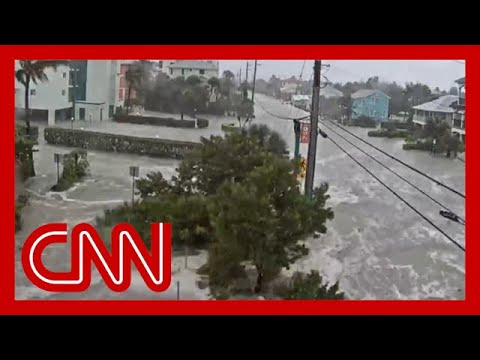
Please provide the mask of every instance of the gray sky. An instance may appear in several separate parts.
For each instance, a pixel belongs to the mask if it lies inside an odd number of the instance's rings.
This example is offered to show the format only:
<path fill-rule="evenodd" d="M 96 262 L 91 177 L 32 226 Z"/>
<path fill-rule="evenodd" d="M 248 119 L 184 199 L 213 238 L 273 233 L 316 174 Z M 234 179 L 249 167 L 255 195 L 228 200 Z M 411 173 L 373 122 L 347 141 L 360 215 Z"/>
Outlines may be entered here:
<path fill-rule="evenodd" d="M 448 91 L 450 87 L 455 85 L 454 81 L 459 78 L 465 76 L 465 60 L 451 60 L 326 60 L 323 62 L 332 65 L 325 75 L 331 82 L 341 82 L 365 80 L 372 76 L 379 76 L 380 80 L 395 81 L 402 85 L 406 82 L 418 82 L 426 84 L 431 88 L 440 87 L 440 89 Z M 299 77 L 304 60 L 258 60 L 257 78 L 269 79 L 272 74 L 282 78 L 293 76 Z M 220 60 L 220 72 L 229 69 L 236 75 L 240 68 L 242 68 L 242 79 L 245 75 L 246 60 Z M 313 70 L 313 60 L 306 60 L 302 79 L 307 80 L 311 78 Z M 250 61 L 249 80 L 253 78 L 253 60 Z"/>

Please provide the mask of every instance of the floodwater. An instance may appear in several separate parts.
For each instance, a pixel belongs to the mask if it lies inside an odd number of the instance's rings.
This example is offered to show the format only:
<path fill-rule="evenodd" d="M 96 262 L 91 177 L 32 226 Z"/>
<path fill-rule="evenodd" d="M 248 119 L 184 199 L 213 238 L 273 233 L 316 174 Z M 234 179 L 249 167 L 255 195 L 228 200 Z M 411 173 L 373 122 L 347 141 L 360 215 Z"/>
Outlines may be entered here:
<path fill-rule="evenodd" d="M 351 299 L 464 299 L 465 259 L 464 253 L 356 164 L 327 139 L 319 137 L 318 142 L 315 179 L 316 184 L 327 181 L 330 185 L 328 205 L 334 209 L 335 219 L 327 224 L 328 232 L 317 239 L 307 239 L 311 251 L 309 255 L 296 263 L 290 271 L 315 269 L 320 271 L 329 282 L 339 281 L 341 290 Z M 208 290 L 201 290 L 195 285 L 198 278 L 194 271 L 205 262 L 205 253 L 189 257 L 186 269 L 183 257 L 174 257 L 172 285 L 167 292 L 159 294 L 151 292 L 144 284 L 138 273 L 134 272 L 131 289 L 121 294 L 111 292 L 94 269 L 91 289 L 81 294 L 53 294 L 44 292 L 31 285 L 23 273 L 19 257 L 22 244 L 27 235 L 39 225 L 50 222 L 66 222 L 71 226 L 80 222 L 91 222 L 106 209 L 131 200 L 132 180 L 128 175 L 130 165 L 139 165 L 141 176 L 153 171 L 161 171 L 167 178 L 173 174 L 178 161 L 125 154 L 88 151 L 88 157 L 91 167 L 91 175 L 82 183 L 63 193 L 52 193 L 48 190 L 56 181 L 56 167 L 53 161 L 53 153 L 66 153 L 72 149 L 44 144 L 41 130 L 39 152 L 35 153 L 36 177 L 23 184 L 31 196 L 29 205 L 23 211 L 24 227 L 16 236 L 17 254 L 16 299 L 177 299 L 177 285 L 181 299 L 208 299 Z M 401 196 L 455 240 L 464 245 L 465 227 L 439 216 L 439 206 L 327 129 L 322 128 L 328 135 Z M 352 132 L 400 159 L 461 192 L 465 192 L 465 163 L 457 159 L 433 158 L 429 153 L 402 150 L 403 139 L 368 138 L 367 129 L 347 128 Z M 74 128 L 149 137 L 193 141 L 199 141 L 200 136 L 221 135 L 221 123 L 236 122 L 235 118 L 206 117 L 210 119 L 210 127 L 203 129 L 183 129 L 116 123 L 105 121 L 98 123 L 79 122 Z M 435 184 L 368 146 L 332 125 L 326 124 L 464 218 L 464 199 Z M 266 124 L 280 133 L 293 151 L 294 135 L 292 121 L 274 118 L 271 114 L 283 117 L 301 117 L 302 111 L 259 94 L 256 98 L 256 123 Z M 67 272 L 69 263 L 68 248 L 63 245 L 51 245 L 45 251 L 44 262 L 49 269 Z M 301 145 L 302 154 L 306 157 L 306 144 Z M 71 124 L 58 124 L 67 127 Z"/>

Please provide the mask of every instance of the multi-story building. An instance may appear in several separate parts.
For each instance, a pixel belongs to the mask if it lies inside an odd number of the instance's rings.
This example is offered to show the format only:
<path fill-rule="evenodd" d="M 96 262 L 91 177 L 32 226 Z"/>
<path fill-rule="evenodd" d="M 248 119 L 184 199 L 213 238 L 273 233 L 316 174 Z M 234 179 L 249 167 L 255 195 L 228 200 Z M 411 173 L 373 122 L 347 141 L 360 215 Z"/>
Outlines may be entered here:
<path fill-rule="evenodd" d="M 110 118 L 114 115 L 116 107 L 124 105 L 120 97 L 120 61 L 116 60 L 86 60 L 84 61 L 72 61 L 71 66 L 72 71 L 75 75 L 72 80 L 72 91 L 75 98 L 74 104 L 75 118 L 79 120 L 100 121 Z"/>
<path fill-rule="evenodd" d="M 172 61 L 167 65 L 168 69 L 168 75 L 173 78 L 182 76 L 186 78 L 190 76 L 195 75 L 205 79 L 208 79 L 212 77 L 219 77 L 219 62 L 210 60 L 206 61 L 194 60 L 175 60 L 177 61 Z M 162 68 L 164 66 L 162 63 Z"/>
<path fill-rule="evenodd" d="M 389 101 L 390 97 L 381 91 L 379 90 L 365 89 L 361 89 L 351 95 L 352 103 L 352 111 L 351 118 L 354 119 L 364 116 L 374 119 L 377 121 L 383 122 L 388 120 Z"/>
<path fill-rule="evenodd" d="M 71 98 L 69 98 L 69 84 L 71 79 L 69 66 L 63 65 L 57 67 L 56 71 L 48 67 L 45 71 L 48 81 L 34 83 L 31 81 L 29 85 L 29 98 L 30 118 L 33 120 L 45 121 L 52 124 L 60 120 L 66 120 L 70 115 L 72 104 Z M 15 80 L 15 99 L 16 117 L 20 119 L 24 118 L 25 114 L 25 87 L 19 82 Z M 21 68 L 19 61 L 15 61 L 15 71 Z"/>
<path fill-rule="evenodd" d="M 458 101 L 453 104 L 454 111 L 453 115 L 452 132 L 453 133 L 459 134 L 463 142 L 465 142 L 465 77 L 455 80 L 458 87 Z"/>
<path fill-rule="evenodd" d="M 438 123 L 444 121 L 452 128 L 453 116 L 454 110 L 452 106 L 454 103 L 458 101 L 458 96 L 454 95 L 446 95 L 438 98 L 432 101 L 415 106 L 412 109 L 414 110 L 413 121 L 416 125 L 423 127 L 426 123 L 428 119 L 432 119 L 434 122 Z"/>
<path fill-rule="evenodd" d="M 120 63 L 116 60 L 79 60 L 70 61 L 69 65 L 59 66 L 56 71 L 47 68 L 46 73 L 48 80 L 44 82 L 30 83 L 30 90 L 29 103 L 31 111 L 31 119 L 47 121 L 50 126 L 56 123 L 54 122 L 70 119 L 74 116 L 75 120 L 83 120 L 100 121 L 112 117 L 117 106 L 123 105 L 123 101 L 120 97 Z M 25 91 L 22 84 L 16 82 L 15 86 L 16 96 L 16 108 L 20 118 L 24 112 L 24 106 Z M 17 69 L 20 64 L 16 63 Z"/>

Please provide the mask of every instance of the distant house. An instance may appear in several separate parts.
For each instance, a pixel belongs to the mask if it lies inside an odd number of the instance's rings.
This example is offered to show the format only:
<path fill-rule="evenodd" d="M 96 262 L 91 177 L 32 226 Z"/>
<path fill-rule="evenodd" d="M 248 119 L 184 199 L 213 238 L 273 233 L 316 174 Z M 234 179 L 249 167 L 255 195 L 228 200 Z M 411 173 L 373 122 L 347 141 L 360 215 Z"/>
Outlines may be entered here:
<path fill-rule="evenodd" d="M 362 89 L 356 92 L 351 95 L 352 103 L 352 113 L 351 118 L 356 119 L 362 116 L 369 117 L 378 121 L 383 122 L 388 120 L 388 113 L 390 97 L 381 91 L 379 90 Z"/>
<path fill-rule="evenodd" d="M 417 125 L 423 127 L 426 123 L 430 117 L 434 122 L 439 123 L 443 121 L 447 122 L 450 127 L 452 127 L 453 121 L 453 114 L 455 111 L 452 105 L 456 103 L 459 97 L 456 95 L 444 95 L 435 100 L 415 106 L 413 107 L 414 113 L 413 118 L 413 122 Z"/>
<path fill-rule="evenodd" d="M 459 134 L 465 143 L 465 77 L 455 80 L 458 87 L 458 98 L 457 102 L 453 103 L 452 107 L 454 108 L 452 128 L 452 133 Z"/>
<path fill-rule="evenodd" d="M 190 76 L 195 75 L 205 79 L 208 79 L 212 77 L 219 77 L 219 65 L 218 61 L 211 61 L 189 60 L 178 60 L 168 64 L 168 75 L 173 78 L 182 76 L 186 78 Z"/>
<path fill-rule="evenodd" d="M 306 95 L 292 95 L 291 98 L 292 104 L 293 106 L 307 110 L 310 110 L 311 100 L 310 96 Z"/>
<path fill-rule="evenodd" d="M 343 92 L 335 88 L 331 85 L 330 84 L 320 90 L 320 95 L 328 99 L 335 98 L 342 98 L 344 94 L 343 93 Z"/>

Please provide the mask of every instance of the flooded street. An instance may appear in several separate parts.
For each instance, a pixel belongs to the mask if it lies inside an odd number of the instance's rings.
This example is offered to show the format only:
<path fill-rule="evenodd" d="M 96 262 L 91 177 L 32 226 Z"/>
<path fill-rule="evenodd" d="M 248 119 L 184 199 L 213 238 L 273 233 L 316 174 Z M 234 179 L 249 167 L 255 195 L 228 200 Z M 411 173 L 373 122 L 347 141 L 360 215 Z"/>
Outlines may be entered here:
<path fill-rule="evenodd" d="M 315 183 L 329 182 L 331 198 L 327 204 L 333 208 L 336 218 L 327 224 L 328 231 L 318 239 L 307 239 L 312 252 L 292 267 L 291 271 L 317 269 L 330 281 L 340 281 L 340 288 L 351 299 L 464 299 L 465 254 L 357 165 L 326 138 L 319 137 L 318 144 Z M 19 257 L 22 244 L 28 234 L 42 223 L 65 222 L 70 226 L 82 222 L 92 222 L 107 209 L 131 200 L 132 179 L 129 175 L 129 166 L 139 165 L 141 177 L 153 171 L 161 171 L 167 179 L 173 174 L 178 161 L 125 154 L 88 151 L 91 175 L 82 183 L 63 193 L 53 193 L 48 190 L 56 181 L 57 172 L 53 153 L 67 153 L 73 149 L 45 144 L 41 127 L 38 151 L 34 156 L 37 176 L 23 185 L 30 194 L 30 205 L 23 210 L 23 229 L 16 234 L 17 256 L 16 299 L 63 298 L 106 299 L 176 299 L 178 281 L 180 281 L 180 299 L 206 299 L 209 292 L 197 288 L 195 283 L 198 278 L 194 271 L 205 262 L 205 253 L 188 258 L 188 269 L 184 269 L 184 257 L 175 258 L 172 268 L 174 273 L 171 288 L 165 293 L 157 294 L 150 291 L 135 271 L 132 280 L 132 286 L 127 292 L 119 294 L 109 291 L 95 270 L 92 275 L 92 286 L 83 294 L 50 294 L 35 288 L 24 276 Z M 352 132 L 396 157 L 465 194 L 465 163 L 457 159 L 433 158 L 428 152 L 402 151 L 403 139 L 369 138 L 367 129 L 347 128 Z M 422 213 L 458 242 L 464 246 L 465 227 L 441 217 L 439 213 L 440 207 L 406 183 L 354 148 L 326 128 L 321 128 L 334 140 Z M 221 123 L 236 122 L 235 118 L 204 117 L 210 120 L 209 128 L 200 129 L 184 129 L 116 123 L 109 121 L 94 123 L 79 122 L 74 128 L 138 136 L 199 142 L 200 136 L 221 135 Z M 364 144 L 331 124 L 327 125 L 332 128 L 464 218 L 464 199 L 450 192 Z M 272 117 L 269 113 L 283 117 L 301 117 L 302 111 L 259 94 L 256 97 L 256 123 L 268 125 L 282 135 L 293 153 L 294 135 L 292 122 Z M 68 248 L 51 246 L 45 251 L 44 262 L 49 268 L 55 270 L 68 270 Z M 306 157 L 307 145 L 302 143 L 301 152 Z"/>

